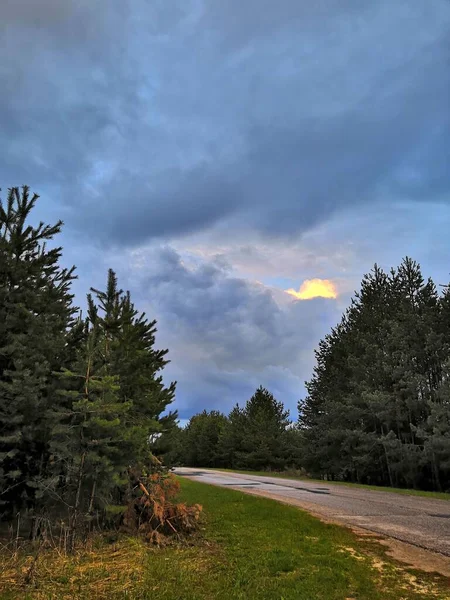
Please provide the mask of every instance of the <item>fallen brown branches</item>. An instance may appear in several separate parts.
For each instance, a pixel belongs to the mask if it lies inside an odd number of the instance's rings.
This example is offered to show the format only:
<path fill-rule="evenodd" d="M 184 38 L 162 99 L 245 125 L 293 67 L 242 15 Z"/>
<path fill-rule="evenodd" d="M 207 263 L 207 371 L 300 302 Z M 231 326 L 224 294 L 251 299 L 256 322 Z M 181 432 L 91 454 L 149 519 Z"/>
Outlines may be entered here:
<path fill-rule="evenodd" d="M 181 502 L 176 502 L 180 490 L 178 482 L 172 474 L 162 472 L 146 477 L 140 477 L 134 491 L 132 499 L 128 503 L 127 509 L 123 517 L 123 527 L 129 532 L 137 532 L 143 535 L 148 541 L 158 544 L 165 543 L 167 536 L 175 535 L 179 537 L 192 532 L 197 528 L 202 507 L 197 504 L 189 506 Z"/>

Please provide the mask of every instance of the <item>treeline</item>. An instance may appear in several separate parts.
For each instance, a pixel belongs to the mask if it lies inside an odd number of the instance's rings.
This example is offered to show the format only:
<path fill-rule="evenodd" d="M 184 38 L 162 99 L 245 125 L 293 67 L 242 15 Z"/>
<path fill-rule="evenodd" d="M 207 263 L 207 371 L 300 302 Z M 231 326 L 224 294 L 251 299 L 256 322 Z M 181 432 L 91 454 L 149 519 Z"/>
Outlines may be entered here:
<path fill-rule="evenodd" d="M 241 409 L 237 404 L 227 416 L 217 411 L 203 412 L 192 417 L 185 428 L 176 428 L 161 442 L 160 449 L 169 463 L 178 465 L 259 470 L 282 470 L 286 468 L 295 468 L 299 463 L 300 442 L 298 429 L 289 421 L 289 412 L 285 410 L 282 403 L 276 400 L 267 389 L 260 387 Z"/>
<path fill-rule="evenodd" d="M 0 516 L 2 521 L 29 520 L 34 525 L 30 536 L 35 537 L 44 526 L 59 519 L 66 524 L 68 537 L 73 541 L 77 528 L 89 522 L 101 526 L 128 508 L 139 483 L 150 472 L 155 461 L 149 442 L 150 436 L 171 428 L 176 420 L 176 412 L 161 416 L 174 399 L 175 383 L 165 387 L 161 377 L 167 351 L 155 349 L 155 324 L 137 311 L 128 293 L 119 290 L 114 272 L 109 270 L 105 291 L 93 289 L 87 298 L 88 313 L 84 318 L 73 303 L 71 284 L 75 276 L 74 269 L 63 268 L 60 263 L 62 249 L 47 245 L 60 231 L 62 223 L 31 225 L 29 218 L 38 198 L 23 187 L 9 190 L 7 201 L 0 204 Z"/>
<path fill-rule="evenodd" d="M 166 447 L 169 459 L 180 465 L 269 470 L 302 469 L 317 477 L 379 485 L 435 490 L 450 490 L 450 288 L 445 287 L 440 295 L 432 279 L 424 280 L 419 265 L 407 257 L 399 267 L 386 273 L 377 266 L 363 278 L 360 290 L 352 300 L 340 323 L 319 343 L 313 377 L 307 384 L 307 397 L 298 403 L 299 414 L 297 423 L 289 423 L 288 414 L 266 389 L 260 388 L 242 409 L 237 406 L 226 416 L 218 412 L 204 412 L 191 418 L 186 428 L 173 430 L 170 450 Z"/>
<path fill-rule="evenodd" d="M 317 363 L 311 381 L 307 384 L 308 396 L 299 406 L 299 421 L 303 438 L 302 462 L 312 473 L 364 483 L 448 491 L 450 486 L 450 291 L 446 286 L 440 295 L 431 278 L 425 281 L 418 263 L 406 257 L 399 267 L 387 273 L 377 266 L 363 278 L 361 287 L 341 321 L 320 344 L 316 354 Z"/>

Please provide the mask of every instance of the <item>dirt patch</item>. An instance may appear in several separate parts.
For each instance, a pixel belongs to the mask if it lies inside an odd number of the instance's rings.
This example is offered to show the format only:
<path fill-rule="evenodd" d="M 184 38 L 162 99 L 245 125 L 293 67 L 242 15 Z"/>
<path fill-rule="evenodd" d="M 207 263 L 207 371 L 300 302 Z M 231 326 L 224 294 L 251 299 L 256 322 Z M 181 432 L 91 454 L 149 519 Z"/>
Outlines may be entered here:
<path fill-rule="evenodd" d="M 299 500 L 295 498 L 281 497 L 276 494 L 262 490 L 246 489 L 244 493 L 270 498 L 288 505 L 296 506 L 308 512 L 322 521 L 328 523 L 344 526 L 351 530 L 362 538 L 372 537 L 388 548 L 387 555 L 398 561 L 408 565 L 415 569 L 430 573 L 436 573 L 450 578 L 450 557 L 435 553 L 392 538 L 387 538 L 378 533 L 367 530 L 360 527 L 350 525 L 348 521 L 340 520 L 334 515 L 330 514 L 326 507 L 321 507 L 318 511 L 318 506 L 315 504 Z"/>
<path fill-rule="evenodd" d="M 450 578 L 450 558 L 439 554 L 392 539 L 380 538 L 379 542 L 388 547 L 387 554 L 398 561 L 408 564 L 419 570 L 432 573 L 435 572 Z"/>
<path fill-rule="evenodd" d="M 386 561 L 381 560 L 377 557 L 369 555 L 373 568 L 377 570 L 380 574 L 382 576 L 393 568 L 395 573 L 405 581 L 404 590 L 410 590 L 422 594 L 426 594 L 427 597 L 431 597 L 442 598 L 439 591 L 433 583 L 429 582 L 426 583 L 422 581 L 415 575 L 401 567 L 389 565 Z M 353 547 L 343 547 L 339 552 L 346 552 L 352 556 L 357 560 L 364 560 L 368 555 L 360 555 Z"/>
<path fill-rule="evenodd" d="M 351 547 L 344 547 L 341 549 L 337 551 L 341 552 L 345 552 L 349 554 L 351 554 L 351 556 L 357 560 L 364 560 L 364 556 L 360 555 L 362 554 L 357 553 L 355 549 Z"/>

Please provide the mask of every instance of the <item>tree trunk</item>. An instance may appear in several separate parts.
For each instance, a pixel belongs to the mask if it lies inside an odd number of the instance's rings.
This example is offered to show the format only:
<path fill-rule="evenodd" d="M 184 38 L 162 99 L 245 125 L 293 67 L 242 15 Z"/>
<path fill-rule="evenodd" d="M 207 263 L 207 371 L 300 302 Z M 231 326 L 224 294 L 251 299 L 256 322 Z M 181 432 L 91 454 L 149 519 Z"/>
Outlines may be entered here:
<path fill-rule="evenodd" d="M 394 485 L 391 471 L 388 454 L 387 451 L 385 444 L 383 444 L 384 452 L 385 450 L 386 463 L 389 479 L 390 487 L 394 487 Z"/>
<path fill-rule="evenodd" d="M 432 453 L 432 469 L 435 481 L 435 484 L 438 491 L 442 491 L 442 488 L 439 475 L 439 469 L 437 464 L 436 457 L 434 451 Z"/>
<path fill-rule="evenodd" d="M 75 539 L 79 508 L 80 504 L 81 490 L 84 472 L 84 465 L 86 453 L 84 452 L 82 455 L 78 474 L 78 478 L 76 496 L 71 519 L 69 535 L 69 552 L 72 552 L 74 548 Z"/>
<path fill-rule="evenodd" d="M 95 476 L 92 487 L 89 505 L 88 511 L 89 515 L 92 515 L 93 513 L 93 508 L 95 495 L 97 480 L 97 476 Z"/>

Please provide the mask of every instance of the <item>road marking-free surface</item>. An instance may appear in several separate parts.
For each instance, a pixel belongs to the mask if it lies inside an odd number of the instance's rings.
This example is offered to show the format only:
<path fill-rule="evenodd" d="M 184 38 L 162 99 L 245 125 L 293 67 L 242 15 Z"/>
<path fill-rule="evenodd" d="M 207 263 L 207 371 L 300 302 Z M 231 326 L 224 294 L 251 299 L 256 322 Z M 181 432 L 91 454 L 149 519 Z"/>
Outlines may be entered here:
<path fill-rule="evenodd" d="M 250 475 L 192 468 L 176 468 L 175 474 L 222 487 L 227 487 L 244 492 L 265 496 L 298 506 L 318 516 L 349 526 L 353 526 L 396 539 L 445 556 L 450 558 L 450 501 L 417 496 L 411 496 L 389 492 L 374 491 L 351 487 L 310 482 L 303 480 L 282 479 L 277 477 Z"/>

